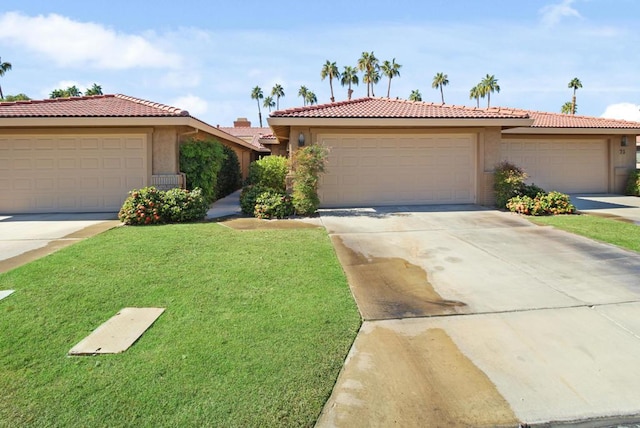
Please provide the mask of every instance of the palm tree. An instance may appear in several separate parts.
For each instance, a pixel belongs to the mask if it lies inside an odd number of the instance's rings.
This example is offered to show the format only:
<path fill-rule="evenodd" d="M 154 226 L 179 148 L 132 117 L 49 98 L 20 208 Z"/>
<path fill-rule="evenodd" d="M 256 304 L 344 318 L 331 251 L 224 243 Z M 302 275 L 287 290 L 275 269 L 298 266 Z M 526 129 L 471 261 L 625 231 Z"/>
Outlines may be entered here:
<path fill-rule="evenodd" d="M 285 94 L 283 88 L 280 84 L 275 84 L 273 88 L 272 89 L 271 94 L 272 98 L 274 95 L 276 98 L 276 109 L 279 110 L 279 100 L 280 98 L 285 96 Z"/>
<path fill-rule="evenodd" d="M 101 86 L 96 83 L 94 83 L 92 87 L 86 90 L 85 93 L 86 96 L 103 95 L 102 89 Z"/>
<path fill-rule="evenodd" d="M 321 80 L 323 80 L 328 76 L 329 80 L 331 95 L 330 99 L 332 103 L 335 101 L 332 84 L 332 79 L 340 79 L 340 73 L 337 66 L 335 62 L 331 62 L 327 59 L 326 62 L 323 66 L 321 70 Z"/>
<path fill-rule="evenodd" d="M 438 72 L 434 77 L 432 83 L 432 88 L 438 89 L 439 87 L 441 94 L 441 96 L 442 104 L 446 104 L 445 103 L 443 92 L 443 87 L 449 84 L 448 75 L 441 72 Z"/>
<path fill-rule="evenodd" d="M 269 112 L 271 112 L 271 109 L 277 105 L 271 96 L 267 96 L 266 98 L 265 96 L 263 103 L 263 107 L 268 108 Z"/>
<path fill-rule="evenodd" d="M 82 96 L 82 93 L 76 85 L 74 85 L 69 87 L 65 90 L 66 92 L 68 97 L 77 97 Z"/>
<path fill-rule="evenodd" d="M 307 91 L 305 98 L 309 105 L 312 105 L 317 104 L 317 98 L 315 94 L 311 91 Z"/>
<path fill-rule="evenodd" d="M 32 99 L 24 93 L 18 93 L 20 94 L 12 95 L 8 95 L 3 98 L 4 101 L 12 102 L 19 101 L 27 101 Z"/>
<path fill-rule="evenodd" d="M 348 85 L 348 100 L 351 100 L 351 98 L 353 91 L 351 88 L 352 84 L 358 85 L 359 83 L 358 73 L 356 67 L 348 66 L 344 66 L 344 69 L 341 75 L 341 85 L 343 86 Z"/>
<path fill-rule="evenodd" d="M 377 83 L 380 79 L 379 68 L 379 62 L 373 52 L 363 52 L 361 57 L 358 61 L 358 69 L 364 72 L 363 80 L 367 85 L 367 97 L 371 96 L 375 96 L 373 89 L 373 85 Z"/>
<path fill-rule="evenodd" d="M 479 108 L 479 100 L 482 96 L 483 99 L 484 97 L 481 87 L 480 89 L 480 85 L 477 85 L 470 89 L 469 98 L 472 99 L 476 99 L 477 103 L 477 108 Z"/>
<path fill-rule="evenodd" d="M 573 89 L 572 105 L 571 114 L 575 115 L 577 107 L 576 102 L 576 91 L 578 88 L 582 88 L 582 84 L 580 80 L 576 77 L 577 78 L 574 78 L 569 82 L 568 87 Z"/>
<path fill-rule="evenodd" d="M 481 96 L 484 98 L 485 94 L 488 99 L 487 108 L 491 107 L 490 106 L 490 94 L 494 92 L 500 92 L 500 87 L 497 83 L 498 80 L 492 75 L 487 74 L 482 80 L 480 84 L 480 88 L 482 92 Z"/>
<path fill-rule="evenodd" d="M 390 96 L 390 92 L 391 80 L 393 77 L 400 76 L 399 69 L 403 66 L 396 63 L 394 57 L 391 62 L 385 60 L 380 68 L 382 72 L 389 80 L 388 85 L 387 98 L 391 97 Z"/>
<path fill-rule="evenodd" d="M 257 86 L 252 89 L 251 96 L 251 98 L 256 100 L 257 102 L 259 114 L 259 119 L 260 127 L 263 127 L 262 123 L 262 119 L 260 107 L 260 102 L 259 100 L 264 98 L 264 96 L 262 90 L 259 86 Z"/>
<path fill-rule="evenodd" d="M 0 77 L 4 76 L 4 74 L 12 68 L 12 64 L 8 62 L 2 62 L 0 58 Z M 3 99 L 4 97 L 1 86 L 0 87 L 0 99 Z"/>
<path fill-rule="evenodd" d="M 308 88 L 305 87 L 307 86 L 301 86 L 297 95 L 303 98 L 303 105 L 306 106 L 307 104 L 307 95 L 309 92 Z"/>
<path fill-rule="evenodd" d="M 417 89 L 413 90 L 412 91 L 410 95 L 409 98 L 410 101 L 422 101 L 422 97 L 420 91 Z"/>
<path fill-rule="evenodd" d="M 563 104 L 561 108 L 561 113 L 566 114 L 574 114 L 577 110 L 577 103 L 576 105 L 574 100 L 574 102 L 568 101 Z"/>

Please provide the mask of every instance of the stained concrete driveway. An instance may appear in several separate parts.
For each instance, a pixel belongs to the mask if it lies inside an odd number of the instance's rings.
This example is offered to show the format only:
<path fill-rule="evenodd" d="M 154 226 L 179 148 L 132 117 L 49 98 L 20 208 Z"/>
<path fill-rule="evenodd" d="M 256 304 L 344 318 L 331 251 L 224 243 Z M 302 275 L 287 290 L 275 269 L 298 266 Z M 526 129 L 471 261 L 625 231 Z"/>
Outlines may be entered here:
<path fill-rule="evenodd" d="M 640 421 L 640 255 L 547 227 L 536 226 L 513 214 L 469 206 L 442 206 L 405 209 L 325 210 L 320 216 L 332 239 L 365 322 L 351 350 L 333 392 L 317 424 L 321 427 L 422 426 L 516 426 L 519 422 L 533 424 L 587 420 L 593 426 L 609 426 L 620 421 Z"/>
<path fill-rule="evenodd" d="M 87 213 L 85 214 L 36 214 L 14 215 L 0 215 L 0 273 L 4 272 L 31 261 L 49 254 L 73 243 L 117 226 L 120 224 L 115 214 L 106 213 Z"/>

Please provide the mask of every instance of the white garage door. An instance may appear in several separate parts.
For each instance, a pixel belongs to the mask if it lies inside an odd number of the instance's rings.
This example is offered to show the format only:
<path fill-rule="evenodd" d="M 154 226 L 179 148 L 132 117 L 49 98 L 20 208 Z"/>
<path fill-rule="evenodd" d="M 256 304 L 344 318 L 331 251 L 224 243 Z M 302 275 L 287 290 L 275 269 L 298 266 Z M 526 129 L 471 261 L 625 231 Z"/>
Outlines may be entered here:
<path fill-rule="evenodd" d="M 608 189 L 608 167 L 607 144 L 606 140 L 517 140 L 503 140 L 502 147 L 502 158 L 524 169 L 529 176 L 528 182 L 532 182 L 548 191 L 555 190 L 567 193 L 606 193 Z"/>
<path fill-rule="evenodd" d="M 145 135 L 78 136 L 0 136 L 0 213 L 107 212 L 118 211 L 129 190 L 145 186 L 147 178 L 147 152 Z"/>
<path fill-rule="evenodd" d="M 319 189 L 322 206 L 329 207 L 376 205 L 475 203 L 475 137 L 471 135 L 434 135 L 367 136 L 363 135 L 319 135 L 319 141 L 330 149 L 326 173 L 321 178 Z"/>

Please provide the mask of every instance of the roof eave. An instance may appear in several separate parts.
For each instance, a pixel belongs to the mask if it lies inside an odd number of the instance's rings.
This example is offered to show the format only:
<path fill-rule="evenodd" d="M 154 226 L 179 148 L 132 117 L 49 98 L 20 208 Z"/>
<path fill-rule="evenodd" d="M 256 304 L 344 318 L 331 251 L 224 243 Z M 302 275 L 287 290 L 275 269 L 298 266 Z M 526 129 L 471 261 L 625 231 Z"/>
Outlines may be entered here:
<path fill-rule="evenodd" d="M 564 127 L 519 127 L 515 128 L 505 129 L 501 132 L 504 134 L 531 134 L 542 135 L 546 134 L 597 135 L 607 134 L 622 135 L 640 135 L 640 128 L 586 128 Z"/>
<path fill-rule="evenodd" d="M 246 148 L 259 152 L 270 152 L 270 150 L 266 148 L 257 147 L 246 141 L 238 137 L 232 135 L 218 128 L 208 124 L 198 119 L 190 116 L 187 125 L 220 138 L 224 139 Z"/>
<path fill-rule="evenodd" d="M 533 119 L 523 118 L 317 118 L 295 117 L 270 117 L 266 120 L 274 131 L 276 127 L 297 126 L 353 127 L 486 127 L 490 126 L 505 127 L 525 127 L 533 125 Z"/>
<path fill-rule="evenodd" d="M 69 127 L 84 127 L 139 126 L 188 125 L 189 117 L 185 116 L 158 116 L 136 117 L 64 117 L 56 116 L 54 117 L 16 117 L 0 118 L 0 127 L 50 127 L 54 128 Z"/>

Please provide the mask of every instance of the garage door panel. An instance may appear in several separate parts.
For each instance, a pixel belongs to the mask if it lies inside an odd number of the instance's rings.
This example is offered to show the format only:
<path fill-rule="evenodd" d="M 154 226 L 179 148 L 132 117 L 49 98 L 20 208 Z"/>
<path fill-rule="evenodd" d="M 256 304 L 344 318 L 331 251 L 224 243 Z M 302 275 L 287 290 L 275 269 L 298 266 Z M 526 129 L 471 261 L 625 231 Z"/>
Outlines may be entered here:
<path fill-rule="evenodd" d="M 511 140 L 501 143 L 502 159 L 511 162 L 524 169 L 529 177 L 528 182 L 533 183 L 547 190 L 555 190 L 567 193 L 577 192 L 592 193 L 602 193 L 608 191 L 608 165 L 607 144 L 606 140 L 549 140 L 545 141 L 525 140 Z"/>
<path fill-rule="evenodd" d="M 402 135 L 385 137 L 369 136 L 319 136 L 320 142 L 330 149 L 326 174 L 322 175 L 319 190 L 323 206 L 391 205 L 397 204 L 462 203 L 475 203 L 475 138 L 471 135 Z"/>
<path fill-rule="evenodd" d="M 97 136 L 62 136 L 53 138 L 48 136 L 20 137 L 0 137 L 0 190 L 0 213 L 37 212 L 86 212 L 117 211 L 131 189 L 144 187 L 147 175 L 146 160 L 146 136 L 131 135 Z"/>

